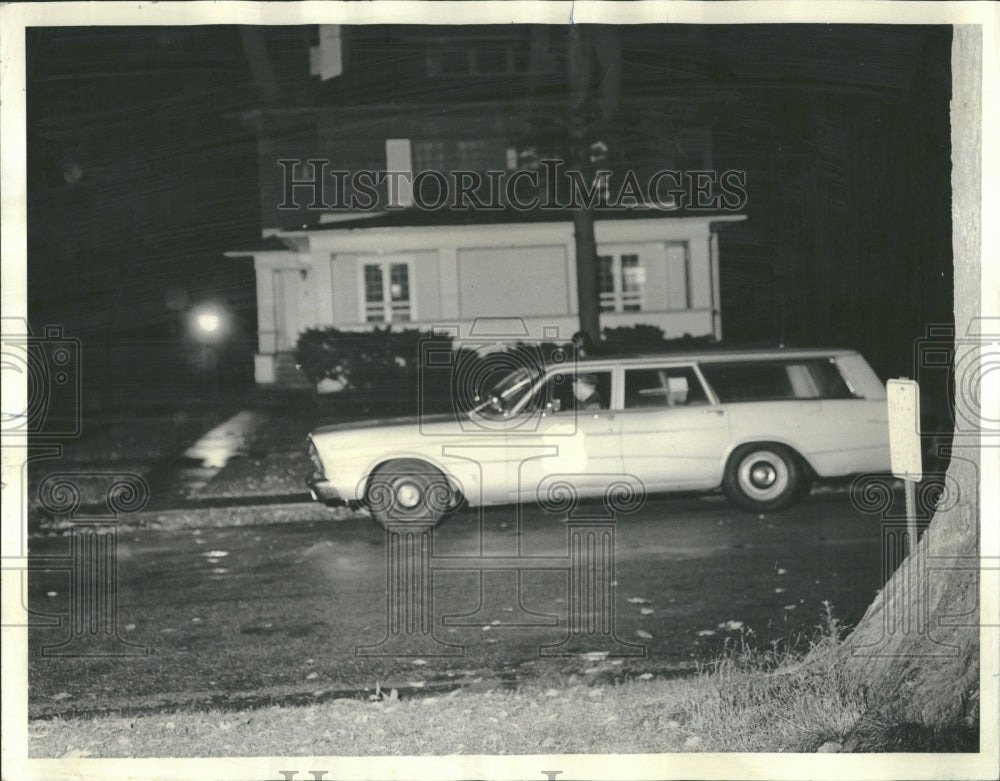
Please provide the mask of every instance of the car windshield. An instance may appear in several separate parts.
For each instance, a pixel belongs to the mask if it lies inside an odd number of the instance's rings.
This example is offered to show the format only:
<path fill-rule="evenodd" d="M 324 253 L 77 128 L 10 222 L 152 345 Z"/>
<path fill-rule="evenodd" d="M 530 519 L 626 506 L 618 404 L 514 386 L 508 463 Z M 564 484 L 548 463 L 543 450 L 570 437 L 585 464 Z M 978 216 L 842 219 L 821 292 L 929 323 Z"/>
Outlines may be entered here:
<path fill-rule="evenodd" d="M 538 371 L 526 368 L 521 368 L 507 375 L 494 385 L 483 395 L 473 411 L 485 417 L 496 418 L 509 417 L 531 391 L 535 380 L 538 376 Z"/>

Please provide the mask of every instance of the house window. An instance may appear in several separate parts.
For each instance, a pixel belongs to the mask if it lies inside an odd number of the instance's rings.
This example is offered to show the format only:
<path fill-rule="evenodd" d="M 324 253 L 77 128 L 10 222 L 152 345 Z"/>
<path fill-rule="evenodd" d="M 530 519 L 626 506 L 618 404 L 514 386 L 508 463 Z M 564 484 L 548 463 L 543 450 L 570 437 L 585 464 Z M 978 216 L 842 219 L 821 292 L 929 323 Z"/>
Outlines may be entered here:
<path fill-rule="evenodd" d="M 413 156 L 413 170 L 418 172 L 431 170 L 445 172 L 454 170 L 485 171 L 494 167 L 504 158 L 499 155 L 506 155 L 506 150 L 501 143 L 495 143 L 488 139 L 447 140 L 433 139 L 415 139 L 412 144 Z"/>
<path fill-rule="evenodd" d="M 366 263 L 363 267 L 364 308 L 365 321 L 371 323 L 408 322 L 413 318 L 409 279 L 409 263 L 386 262 L 384 263 Z"/>
<path fill-rule="evenodd" d="M 637 253 L 598 255 L 598 275 L 601 311 L 612 312 L 633 312 L 642 310 L 646 277 L 644 268 Z"/>

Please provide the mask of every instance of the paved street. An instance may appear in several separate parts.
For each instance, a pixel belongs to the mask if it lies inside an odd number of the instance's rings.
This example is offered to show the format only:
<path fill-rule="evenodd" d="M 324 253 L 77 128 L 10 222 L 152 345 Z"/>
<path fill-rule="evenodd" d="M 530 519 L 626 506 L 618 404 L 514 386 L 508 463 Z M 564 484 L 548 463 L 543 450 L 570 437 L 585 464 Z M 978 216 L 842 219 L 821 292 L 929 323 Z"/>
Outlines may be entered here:
<path fill-rule="evenodd" d="M 386 635 L 386 534 L 370 520 L 157 532 L 123 528 L 118 538 L 118 636 L 145 649 L 118 644 L 121 658 L 43 657 L 41 647 L 58 645 L 69 637 L 69 571 L 34 570 L 28 581 L 32 609 L 64 614 L 61 625 L 30 632 L 30 706 L 33 715 L 210 704 L 219 707 L 243 707 L 263 702 L 354 696 L 377 685 L 412 690 L 580 675 L 592 680 L 688 671 L 751 628 L 760 640 L 789 639 L 819 623 L 824 599 L 832 603 L 841 621 L 856 623 L 880 586 L 880 531 L 878 517 L 857 513 L 844 493 L 819 495 L 785 513 L 762 517 L 738 512 L 717 496 L 654 498 L 638 513 L 620 518 L 616 528 L 614 566 L 615 628 L 623 658 L 539 657 L 540 646 L 557 644 L 568 635 L 569 573 L 565 568 L 522 571 L 519 603 L 515 571 L 479 573 L 474 564 L 477 555 L 515 555 L 518 549 L 516 514 L 513 507 L 458 513 L 433 532 L 433 558 L 472 557 L 467 570 L 436 568 L 433 579 L 433 635 L 442 644 L 423 648 L 419 656 L 368 656 L 358 647 L 378 644 Z M 534 508 L 524 511 L 521 556 L 545 557 L 552 563 L 567 555 L 567 529 L 561 518 Z M 70 536 L 33 539 L 33 557 L 69 556 Z"/>

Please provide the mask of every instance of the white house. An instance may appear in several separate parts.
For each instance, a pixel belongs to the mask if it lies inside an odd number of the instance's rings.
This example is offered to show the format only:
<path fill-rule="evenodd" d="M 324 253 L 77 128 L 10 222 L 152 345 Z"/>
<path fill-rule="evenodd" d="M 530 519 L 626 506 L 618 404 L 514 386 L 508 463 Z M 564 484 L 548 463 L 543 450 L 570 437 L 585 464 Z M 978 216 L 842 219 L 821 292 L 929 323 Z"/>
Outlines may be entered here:
<path fill-rule="evenodd" d="M 254 376 L 260 384 L 295 382 L 293 353 L 298 337 L 305 329 L 331 326 L 347 331 L 387 325 L 428 330 L 445 326 L 464 336 L 476 318 L 522 318 L 530 337 L 554 341 L 567 340 L 578 330 L 575 249 L 572 220 L 452 224 L 446 216 L 443 225 L 405 219 L 405 215 L 386 215 L 376 218 L 327 223 L 303 230 L 277 230 L 257 246 L 225 253 L 229 258 L 253 258 L 256 277 L 259 334 Z M 743 215 L 686 215 L 595 219 L 602 328 L 648 323 L 661 328 L 668 339 L 686 335 L 722 337 L 717 229 L 722 224 L 744 219 Z"/>

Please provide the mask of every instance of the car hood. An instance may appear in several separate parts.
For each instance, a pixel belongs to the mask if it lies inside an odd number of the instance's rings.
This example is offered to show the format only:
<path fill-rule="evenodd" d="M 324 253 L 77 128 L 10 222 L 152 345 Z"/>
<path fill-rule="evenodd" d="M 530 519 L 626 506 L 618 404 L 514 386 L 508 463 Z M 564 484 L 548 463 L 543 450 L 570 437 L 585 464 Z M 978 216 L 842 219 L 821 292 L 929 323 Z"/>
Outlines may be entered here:
<path fill-rule="evenodd" d="M 331 424 L 318 427 L 312 432 L 312 436 L 331 433 L 369 429 L 375 428 L 410 427 L 420 424 L 422 425 L 444 423 L 453 423 L 457 424 L 460 418 L 454 414 L 442 413 L 441 414 L 370 419 Z"/>

